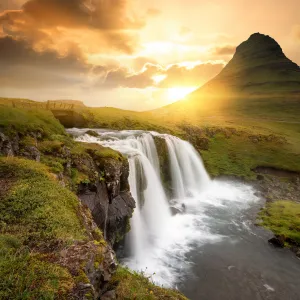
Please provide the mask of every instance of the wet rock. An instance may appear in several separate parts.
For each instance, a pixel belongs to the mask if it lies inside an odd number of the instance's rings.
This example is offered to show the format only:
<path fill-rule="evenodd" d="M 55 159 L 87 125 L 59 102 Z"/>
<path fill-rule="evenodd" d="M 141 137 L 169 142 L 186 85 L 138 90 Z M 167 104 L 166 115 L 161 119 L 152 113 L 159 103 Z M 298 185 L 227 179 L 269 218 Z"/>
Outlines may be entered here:
<path fill-rule="evenodd" d="M 84 133 L 94 137 L 99 137 L 99 135 L 96 131 L 90 130 L 89 130 Z"/>
<path fill-rule="evenodd" d="M 123 239 L 124 235 L 130 230 L 130 219 L 132 216 L 133 211 L 135 207 L 135 202 L 130 193 L 128 192 L 121 192 L 118 196 L 114 198 L 108 208 L 108 218 L 106 226 L 106 234 L 107 238 L 113 245 Z"/>
<path fill-rule="evenodd" d="M 269 243 L 276 247 L 280 248 L 284 248 L 285 244 L 285 237 L 283 236 L 276 236 L 268 240 Z"/>
<path fill-rule="evenodd" d="M 175 207 L 170 207 L 171 212 L 172 216 L 176 215 L 181 213 L 181 210 Z"/>

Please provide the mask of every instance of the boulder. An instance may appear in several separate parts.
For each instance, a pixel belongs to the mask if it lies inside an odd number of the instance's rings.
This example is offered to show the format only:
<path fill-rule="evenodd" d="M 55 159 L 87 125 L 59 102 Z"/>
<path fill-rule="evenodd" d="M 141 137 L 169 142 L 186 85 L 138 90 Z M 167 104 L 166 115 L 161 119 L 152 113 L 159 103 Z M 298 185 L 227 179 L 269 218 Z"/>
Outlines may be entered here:
<path fill-rule="evenodd" d="M 283 236 L 276 236 L 268 240 L 269 243 L 276 247 L 280 248 L 284 248 L 285 244 L 285 237 Z"/>

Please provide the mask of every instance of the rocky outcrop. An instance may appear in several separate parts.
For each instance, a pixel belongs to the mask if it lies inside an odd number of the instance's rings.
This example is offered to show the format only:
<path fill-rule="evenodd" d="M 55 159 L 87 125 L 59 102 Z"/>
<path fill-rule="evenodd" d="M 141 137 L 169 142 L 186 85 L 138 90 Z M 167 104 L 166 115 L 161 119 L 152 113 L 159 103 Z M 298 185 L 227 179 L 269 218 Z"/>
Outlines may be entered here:
<path fill-rule="evenodd" d="M 4 155 L 5 156 L 13 156 L 14 154 L 13 146 L 12 145 L 11 141 L 7 136 L 0 132 L 0 154 Z"/>
<path fill-rule="evenodd" d="M 114 245 L 122 240 L 125 235 L 130 229 L 129 222 L 135 207 L 135 202 L 130 193 L 127 178 L 128 180 L 128 163 L 122 163 L 114 162 L 108 159 L 107 164 L 103 162 L 104 177 L 102 181 L 99 181 L 95 184 L 87 184 L 80 187 L 79 197 L 84 204 L 89 208 L 96 223 L 103 232 L 106 240 L 112 245 Z"/>
<path fill-rule="evenodd" d="M 22 156 L 26 158 L 31 159 L 36 161 L 40 161 L 41 156 L 40 152 L 36 146 L 31 144 L 27 145 L 28 144 L 21 143 L 21 139 L 18 133 L 17 135 L 17 132 L 14 136 L 10 137 L 1 132 L 0 133 L 0 155 L 9 156 Z M 31 138 L 36 141 L 37 140 L 36 133 L 32 133 L 28 135 Z"/>

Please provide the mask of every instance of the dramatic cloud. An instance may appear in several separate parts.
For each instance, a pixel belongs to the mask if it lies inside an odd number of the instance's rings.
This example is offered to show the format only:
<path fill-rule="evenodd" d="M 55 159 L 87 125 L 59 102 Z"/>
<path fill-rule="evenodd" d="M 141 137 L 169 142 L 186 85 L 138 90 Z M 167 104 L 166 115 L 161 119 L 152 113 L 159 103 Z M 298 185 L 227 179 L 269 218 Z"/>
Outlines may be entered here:
<path fill-rule="evenodd" d="M 130 73 L 126 68 L 121 68 L 108 72 L 107 76 L 103 84 L 104 87 L 109 88 L 125 87 L 130 88 L 138 88 L 142 89 L 153 86 L 164 88 L 191 86 L 200 86 L 219 73 L 224 66 L 223 64 L 199 63 L 191 67 L 190 65 L 176 64 L 170 65 L 165 68 L 157 64 L 146 63 L 141 71 L 134 73 Z"/>
<path fill-rule="evenodd" d="M 216 55 L 224 56 L 225 55 L 233 55 L 235 53 L 236 47 L 237 46 L 228 45 L 224 45 L 226 46 L 217 47 L 213 49 L 213 54 Z"/>
<path fill-rule="evenodd" d="M 63 56 L 59 56 L 54 50 L 47 50 L 40 52 L 33 50 L 27 42 L 22 40 L 16 40 L 11 37 L 7 36 L 0 38 L 0 86 L 5 87 L 14 87 L 18 89 L 23 88 L 37 88 L 54 87 L 76 84 L 81 84 L 85 81 L 85 77 L 92 73 L 104 76 L 100 66 L 96 67 L 86 64 L 77 49 L 73 46 L 73 50 L 67 53 Z"/>
<path fill-rule="evenodd" d="M 24 4 L 20 10 L 8 10 L 0 14 L 0 24 L 2 24 L 4 33 L 9 34 L 17 38 L 26 39 L 36 47 L 52 48 L 61 52 L 70 47 L 70 43 L 77 43 L 86 53 L 96 47 L 102 51 L 114 49 L 115 50 L 128 53 L 132 52 L 135 46 L 135 36 L 134 31 L 140 28 L 144 25 L 143 21 L 136 17 L 133 13 L 129 14 L 126 0 L 52 0 L 29 0 Z"/>
<path fill-rule="evenodd" d="M 205 63 L 200 63 L 191 68 L 191 67 L 187 66 L 183 66 L 180 64 L 175 64 L 168 67 L 166 71 L 161 74 L 166 75 L 166 79 L 162 80 L 159 86 L 162 87 L 191 86 L 200 86 L 218 74 L 222 69 L 225 65 L 218 63 L 219 64 Z"/>

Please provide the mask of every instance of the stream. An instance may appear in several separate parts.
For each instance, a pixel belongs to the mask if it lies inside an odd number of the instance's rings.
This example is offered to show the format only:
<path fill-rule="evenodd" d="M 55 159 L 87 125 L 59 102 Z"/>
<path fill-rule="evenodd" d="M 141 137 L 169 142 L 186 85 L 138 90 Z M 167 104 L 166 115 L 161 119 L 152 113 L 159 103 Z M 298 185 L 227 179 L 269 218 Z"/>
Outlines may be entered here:
<path fill-rule="evenodd" d="M 75 136 L 78 141 L 101 144 L 119 151 L 128 157 L 130 169 L 129 182 L 131 192 L 137 204 L 131 223 L 131 230 L 126 237 L 121 262 L 132 269 L 147 274 L 155 283 L 165 287 L 177 288 L 191 300 L 248 299 L 300 300 L 300 260 L 287 249 L 278 249 L 268 244 L 267 240 L 272 237 L 271 232 L 254 225 L 257 213 L 265 202 L 257 196 L 256 190 L 252 186 L 236 181 L 210 179 L 203 165 L 201 158 L 191 144 L 171 135 L 140 131 L 118 131 L 98 129 L 99 138 L 85 134 L 88 129 L 70 129 L 69 132 Z M 172 187 L 172 193 L 166 193 L 160 174 L 159 157 L 154 138 L 164 139 L 168 153 Z M 170 207 L 179 212 L 172 215 Z"/>

